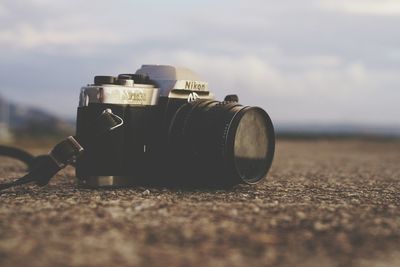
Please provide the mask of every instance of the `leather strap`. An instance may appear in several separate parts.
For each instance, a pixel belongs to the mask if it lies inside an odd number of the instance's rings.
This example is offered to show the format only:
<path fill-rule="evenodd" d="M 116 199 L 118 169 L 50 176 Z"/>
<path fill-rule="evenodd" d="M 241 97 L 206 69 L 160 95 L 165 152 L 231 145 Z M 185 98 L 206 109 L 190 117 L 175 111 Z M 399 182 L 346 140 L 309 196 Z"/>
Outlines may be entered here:
<path fill-rule="evenodd" d="M 74 164 L 76 160 L 84 151 L 77 137 L 70 136 L 57 144 L 48 155 L 44 155 L 36 157 L 20 149 L 6 146 L 0 146 L 0 155 L 14 158 L 20 160 L 28 165 L 30 171 L 26 175 L 14 181 L 6 183 L 0 184 L 0 191 L 8 188 L 33 182 L 40 186 L 44 186 L 47 185 L 51 178 L 62 169 L 71 164 Z M 97 136 L 105 134 L 123 125 L 123 119 L 112 113 L 111 109 L 106 109 L 92 125 L 93 132 L 92 135 L 95 140 Z"/>

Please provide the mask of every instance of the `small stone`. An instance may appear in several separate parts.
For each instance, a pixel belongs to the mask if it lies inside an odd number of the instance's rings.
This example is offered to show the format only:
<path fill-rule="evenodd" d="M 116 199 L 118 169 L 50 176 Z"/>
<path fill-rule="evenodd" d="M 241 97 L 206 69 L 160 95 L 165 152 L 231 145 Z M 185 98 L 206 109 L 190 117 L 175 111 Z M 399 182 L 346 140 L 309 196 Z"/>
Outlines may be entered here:
<path fill-rule="evenodd" d="M 312 201 L 312 198 L 308 196 L 305 196 L 304 199 L 305 202 L 309 202 Z"/>
<path fill-rule="evenodd" d="M 296 214 L 297 217 L 301 220 L 306 219 L 307 216 L 304 212 L 298 211 Z"/>
<path fill-rule="evenodd" d="M 256 207 L 253 208 L 253 212 L 255 213 L 259 213 L 260 212 L 260 208 L 256 206 Z"/>
<path fill-rule="evenodd" d="M 238 215 L 238 211 L 236 209 L 232 209 L 230 212 L 231 215 L 233 216 L 237 216 Z"/>
<path fill-rule="evenodd" d="M 352 246 L 350 241 L 348 237 L 345 233 L 338 233 L 336 236 L 336 240 L 340 247 L 343 251 L 348 253 L 352 251 Z"/>
<path fill-rule="evenodd" d="M 134 210 L 136 211 L 140 211 L 144 209 L 144 205 L 139 205 L 135 207 Z"/>
<path fill-rule="evenodd" d="M 132 212 L 132 208 L 129 207 L 125 209 L 125 212 L 129 213 Z"/>
<path fill-rule="evenodd" d="M 161 208 L 163 209 L 158 210 L 158 213 L 161 215 L 167 216 L 168 214 L 168 210 L 165 208 Z"/>
<path fill-rule="evenodd" d="M 314 236 L 312 232 L 310 231 L 305 231 L 304 234 L 304 238 L 307 240 L 311 240 Z"/>
<path fill-rule="evenodd" d="M 150 190 L 146 189 L 146 190 L 142 192 L 142 195 L 150 195 Z"/>
<path fill-rule="evenodd" d="M 329 229 L 329 225 L 327 224 L 325 224 L 321 222 L 318 221 L 314 223 L 314 229 L 317 231 L 325 231 Z"/>

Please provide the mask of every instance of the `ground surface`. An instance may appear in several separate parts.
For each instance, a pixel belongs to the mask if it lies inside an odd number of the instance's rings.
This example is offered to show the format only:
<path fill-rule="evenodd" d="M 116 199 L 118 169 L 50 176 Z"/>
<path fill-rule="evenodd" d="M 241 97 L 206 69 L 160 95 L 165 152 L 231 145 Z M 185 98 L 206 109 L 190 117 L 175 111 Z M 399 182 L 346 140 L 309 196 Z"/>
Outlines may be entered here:
<path fill-rule="evenodd" d="M 277 148 L 276 159 L 268 179 L 256 186 L 240 186 L 230 191 L 186 191 L 145 188 L 106 190 L 79 189 L 74 182 L 72 169 L 68 169 L 56 177 L 49 186 L 39 189 L 32 187 L 17 188 L 0 195 L 0 266 L 218 266 L 400 266 L 400 142 L 352 141 L 280 141 Z M 21 175 L 24 166 L 2 158 L 0 165 L 0 179 Z"/>

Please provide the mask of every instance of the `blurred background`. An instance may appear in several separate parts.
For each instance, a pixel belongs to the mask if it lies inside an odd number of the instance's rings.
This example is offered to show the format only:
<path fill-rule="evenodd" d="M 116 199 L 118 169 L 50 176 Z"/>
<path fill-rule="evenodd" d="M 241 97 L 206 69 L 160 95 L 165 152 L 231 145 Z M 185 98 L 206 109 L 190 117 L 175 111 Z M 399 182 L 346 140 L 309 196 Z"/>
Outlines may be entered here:
<path fill-rule="evenodd" d="M 73 130 L 80 87 L 92 82 L 93 76 L 133 72 L 143 64 L 167 64 L 189 67 L 209 82 L 209 86 L 220 100 L 227 94 L 237 93 L 241 103 L 260 106 L 268 110 L 280 135 L 357 135 L 400 136 L 400 36 L 397 29 L 400 24 L 400 0 L 290 0 L 272 1 L 261 0 L 243 1 L 234 0 L 212 1 L 124 1 L 30 0 L 1 0 L 0 5 L 0 140 L 4 141 L 26 136 L 61 136 Z"/>

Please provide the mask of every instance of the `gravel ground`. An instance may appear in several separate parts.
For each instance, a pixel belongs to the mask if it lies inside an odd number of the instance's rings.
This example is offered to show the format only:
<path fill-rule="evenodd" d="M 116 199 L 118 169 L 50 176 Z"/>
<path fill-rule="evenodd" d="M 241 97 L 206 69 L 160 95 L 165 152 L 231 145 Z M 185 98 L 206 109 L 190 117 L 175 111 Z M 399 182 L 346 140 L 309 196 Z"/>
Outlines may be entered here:
<path fill-rule="evenodd" d="M 239 186 L 228 191 L 191 191 L 145 188 L 102 190 L 82 189 L 76 186 L 72 169 L 65 170 L 45 188 L 26 186 L 10 190 L 0 196 L 0 266 L 289 266 L 400 266 L 400 141 L 365 141 L 359 140 L 311 141 L 279 141 L 275 161 L 267 180 L 256 186 Z M 24 165 L 2 158 L 0 164 L 0 179 L 22 175 Z"/>

